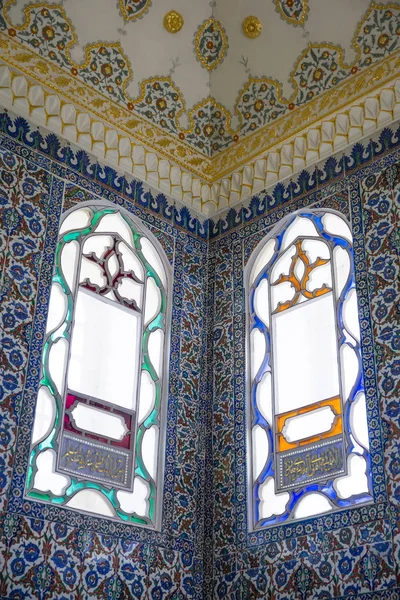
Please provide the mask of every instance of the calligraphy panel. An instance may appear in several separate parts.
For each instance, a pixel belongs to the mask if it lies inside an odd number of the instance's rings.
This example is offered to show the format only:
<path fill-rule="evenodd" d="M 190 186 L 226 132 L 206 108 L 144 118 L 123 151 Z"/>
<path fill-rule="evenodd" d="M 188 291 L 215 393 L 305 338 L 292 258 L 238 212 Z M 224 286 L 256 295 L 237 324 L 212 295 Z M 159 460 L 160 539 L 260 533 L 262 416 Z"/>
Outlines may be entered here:
<path fill-rule="evenodd" d="M 98 443 L 86 441 L 70 434 L 64 433 L 62 437 L 59 454 L 58 468 L 62 471 L 89 480 L 116 485 L 120 488 L 130 488 L 131 484 L 132 462 L 130 453 Z"/>
<path fill-rule="evenodd" d="M 316 481 L 344 473 L 345 466 L 344 443 L 342 435 L 329 441 L 309 445 L 304 449 L 294 452 L 279 453 L 277 457 L 277 463 L 278 483 L 277 490 L 286 490 L 299 487 L 298 486 Z"/>

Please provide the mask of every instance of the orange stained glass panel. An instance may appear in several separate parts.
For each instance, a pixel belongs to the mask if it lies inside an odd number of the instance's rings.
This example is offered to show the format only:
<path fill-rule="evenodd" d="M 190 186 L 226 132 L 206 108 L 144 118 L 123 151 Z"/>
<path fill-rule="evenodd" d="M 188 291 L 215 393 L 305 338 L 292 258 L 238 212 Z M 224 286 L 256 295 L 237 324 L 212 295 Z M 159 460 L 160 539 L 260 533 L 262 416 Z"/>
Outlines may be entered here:
<path fill-rule="evenodd" d="M 318 402 L 311 405 L 283 413 L 275 416 L 276 427 L 277 451 L 283 451 L 290 450 L 341 434 L 343 431 L 343 423 L 341 411 L 341 406 L 340 395 L 335 397 Z M 329 431 L 309 437 L 293 442 L 289 442 L 284 438 L 283 430 L 286 422 L 289 418 L 312 412 L 328 406 L 332 408 L 335 418 Z"/>

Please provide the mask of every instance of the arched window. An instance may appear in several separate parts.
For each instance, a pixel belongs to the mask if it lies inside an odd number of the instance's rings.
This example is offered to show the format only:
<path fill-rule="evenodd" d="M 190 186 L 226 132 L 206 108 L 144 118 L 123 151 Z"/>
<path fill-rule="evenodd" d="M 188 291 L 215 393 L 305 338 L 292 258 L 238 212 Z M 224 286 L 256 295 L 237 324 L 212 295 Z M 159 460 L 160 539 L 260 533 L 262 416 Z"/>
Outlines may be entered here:
<path fill-rule="evenodd" d="M 251 505 L 251 529 L 277 524 L 286 520 L 304 518 L 372 500 L 366 404 L 363 384 L 357 298 L 353 267 L 352 234 L 344 218 L 330 210 L 299 211 L 282 220 L 266 239 L 261 242 L 253 253 L 245 272 L 249 306 L 250 395 L 249 404 L 249 474 Z"/>
<path fill-rule="evenodd" d="M 26 491 L 28 497 L 133 523 L 159 527 L 163 455 L 164 397 L 166 389 L 169 265 L 153 235 L 124 211 L 109 204 L 85 204 L 65 214 L 59 233 L 46 329 Z"/>

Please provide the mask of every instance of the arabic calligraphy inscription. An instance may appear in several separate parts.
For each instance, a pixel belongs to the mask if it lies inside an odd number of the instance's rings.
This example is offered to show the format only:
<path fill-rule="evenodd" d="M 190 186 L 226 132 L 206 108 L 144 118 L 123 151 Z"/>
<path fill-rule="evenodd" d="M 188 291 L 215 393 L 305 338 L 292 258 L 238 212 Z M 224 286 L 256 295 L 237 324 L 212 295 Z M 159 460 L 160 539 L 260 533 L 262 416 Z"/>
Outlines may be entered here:
<path fill-rule="evenodd" d="M 300 485 L 323 478 L 329 479 L 329 478 L 345 472 L 344 449 L 342 435 L 340 438 L 336 438 L 323 445 L 313 445 L 297 452 L 284 453 L 279 453 L 277 457 L 277 464 L 279 487 L 280 490 L 294 488 Z"/>
<path fill-rule="evenodd" d="M 81 477 L 110 484 L 117 484 L 124 487 L 131 487 L 131 481 L 133 474 L 130 465 L 130 457 L 129 453 L 109 447 L 89 442 L 83 441 L 74 436 L 65 433 L 62 437 L 58 468 L 62 471 Z"/>

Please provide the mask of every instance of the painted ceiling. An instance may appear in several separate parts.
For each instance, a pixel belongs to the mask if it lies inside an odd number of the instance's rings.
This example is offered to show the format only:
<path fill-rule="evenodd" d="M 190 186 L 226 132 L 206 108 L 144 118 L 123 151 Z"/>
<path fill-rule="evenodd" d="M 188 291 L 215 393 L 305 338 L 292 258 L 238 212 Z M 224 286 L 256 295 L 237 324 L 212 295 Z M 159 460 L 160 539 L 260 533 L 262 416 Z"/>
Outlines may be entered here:
<path fill-rule="evenodd" d="M 112 125 L 138 140 L 168 162 L 169 178 L 174 164 L 194 175 L 211 187 L 271 147 L 310 126 L 313 122 L 350 104 L 400 74 L 398 55 L 400 51 L 400 2 L 372 3 L 368 0 L 188 0 L 53 0 L 32 4 L 22 0 L 0 0 L 0 58 L 63 97 L 72 101 L 78 110 L 87 108 L 107 126 Z M 91 144 L 108 142 L 95 134 Z M 29 111 L 36 106 L 28 94 Z"/>

